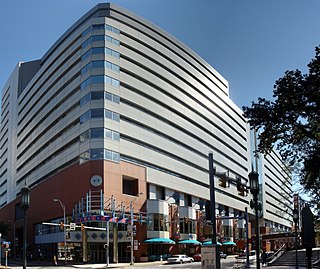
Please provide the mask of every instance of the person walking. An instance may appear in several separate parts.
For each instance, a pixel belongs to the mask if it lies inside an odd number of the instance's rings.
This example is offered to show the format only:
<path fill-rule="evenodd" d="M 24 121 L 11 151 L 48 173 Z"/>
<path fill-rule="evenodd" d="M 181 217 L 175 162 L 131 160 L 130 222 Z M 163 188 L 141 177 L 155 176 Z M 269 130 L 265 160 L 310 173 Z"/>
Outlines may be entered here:
<path fill-rule="evenodd" d="M 261 255 L 261 259 L 262 267 L 268 266 L 267 265 L 267 254 L 264 249 Z"/>

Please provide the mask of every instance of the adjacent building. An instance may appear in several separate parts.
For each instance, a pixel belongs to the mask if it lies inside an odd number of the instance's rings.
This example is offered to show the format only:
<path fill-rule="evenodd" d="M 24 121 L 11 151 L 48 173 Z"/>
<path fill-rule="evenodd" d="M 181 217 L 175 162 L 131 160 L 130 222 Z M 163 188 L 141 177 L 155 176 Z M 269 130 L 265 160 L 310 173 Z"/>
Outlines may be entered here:
<path fill-rule="evenodd" d="M 228 82 L 212 67 L 188 47 L 163 30 L 142 18 L 112 4 L 105 3 L 95 6 L 62 35 L 40 60 L 18 64 L 3 89 L 0 137 L 0 215 L 2 220 L 9 220 L 13 223 L 17 240 L 14 249 L 18 252 L 21 246 L 22 234 L 22 221 L 19 207 L 21 186 L 28 185 L 31 189 L 31 203 L 28 212 L 28 231 L 29 251 L 41 255 L 51 256 L 57 253 L 64 258 L 64 233 L 56 226 L 44 225 L 43 222 L 58 223 L 63 220 L 63 212 L 59 204 L 52 200 L 59 199 L 66 208 L 67 222 L 104 229 L 67 230 L 67 258 L 97 261 L 105 260 L 105 246 L 108 236 L 110 245 L 109 252 L 112 262 L 130 260 L 131 236 L 134 236 L 134 254 L 137 260 L 142 260 L 146 253 L 158 254 L 164 250 L 155 240 L 167 240 L 165 252 L 178 252 L 183 248 L 193 255 L 199 248 L 197 243 L 211 237 L 212 233 L 205 220 L 202 201 L 209 200 L 209 182 L 208 153 L 213 151 L 215 170 L 218 175 L 225 174 L 229 178 L 236 179 L 245 185 L 253 162 L 250 129 L 241 111 L 229 97 Z M 291 213 L 287 211 L 292 197 L 290 177 L 278 156 L 272 155 L 260 158 L 261 199 L 263 206 L 260 226 L 268 228 L 268 232 L 291 230 Z M 219 177 L 216 177 L 217 216 L 232 216 L 236 219 L 218 220 L 219 242 L 235 243 L 244 237 L 244 222 L 235 218 L 244 216 L 245 206 L 253 217 L 249 204 L 252 195 L 246 193 L 238 194 L 237 181 L 229 180 L 225 186 L 219 186 Z M 233 251 L 234 246 L 229 244 L 226 250 Z M 179 245 L 182 240 L 192 240 L 183 243 Z"/>

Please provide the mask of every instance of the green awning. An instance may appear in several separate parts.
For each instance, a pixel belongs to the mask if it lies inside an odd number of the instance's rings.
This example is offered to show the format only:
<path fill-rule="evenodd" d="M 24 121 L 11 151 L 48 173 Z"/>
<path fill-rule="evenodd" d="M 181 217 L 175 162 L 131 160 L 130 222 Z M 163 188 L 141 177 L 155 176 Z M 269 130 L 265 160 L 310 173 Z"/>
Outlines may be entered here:
<path fill-rule="evenodd" d="M 148 239 L 144 240 L 144 243 L 155 244 L 174 244 L 176 243 L 172 240 L 168 238 L 150 238 L 152 239 Z"/>
<path fill-rule="evenodd" d="M 212 245 L 212 240 L 207 240 L 209 241 L 205 241 L 201 244 L 204 245 Z M 223 245 L 219 242 L 217 242 L 217 245 Z"/>
<path fill-rule="evenodd" d="M 229 241 L 227 242 L 223 242 L 222 245 L 227 246 L 236 246 L 236 243 L 232 242 L 233 241 Z"/>
<path fill-rule="evenodd" d="M 196 240 L 186 239 L 188 240 L 182 240 L 177 243 L 180 244 L 188 244 L 197 245 L 201 245 L 202 243 Z"/>

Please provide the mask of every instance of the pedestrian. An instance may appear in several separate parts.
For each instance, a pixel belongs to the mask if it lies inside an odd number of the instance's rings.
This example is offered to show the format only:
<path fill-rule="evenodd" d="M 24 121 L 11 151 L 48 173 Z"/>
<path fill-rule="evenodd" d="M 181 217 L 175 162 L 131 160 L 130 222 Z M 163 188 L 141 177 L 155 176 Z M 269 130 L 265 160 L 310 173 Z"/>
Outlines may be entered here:
<path fill-rule="evenodd" d="M 53 265 L 56 266 L 57 266 L 57 259 L 55 254 L 53 257 Z"/>
<path fill-rule="evenodd" d="M 267 266 L 267 253 L 265 251 L 264 249 L 261 255 L 261 257 L 262 267 Z"/>

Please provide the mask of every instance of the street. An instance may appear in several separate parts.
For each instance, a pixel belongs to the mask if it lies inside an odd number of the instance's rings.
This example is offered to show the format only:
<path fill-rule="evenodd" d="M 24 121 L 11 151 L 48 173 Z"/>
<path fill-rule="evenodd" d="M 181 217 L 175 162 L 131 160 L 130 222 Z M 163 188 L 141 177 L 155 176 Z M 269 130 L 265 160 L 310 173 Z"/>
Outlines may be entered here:
<path fill-rule="evenodd" d="M 152 262 L 150 263 L 137 263 L 132 266 L 128 264 L 110 264 L 108 267 L 104 264 L 91 264 L 62 266 L 42 265 L 41 266 L 32 264 L 28 264 L 27 268 L 37 269 L 44 268 L 48 269 L 61 268 L 69 269 L 74 268 L 80 268 L 78 269 L 84 268 L 130 268 L 134 267 L 136 269 L 144 269 L 148 268 L 152 269 L 157 268 L 167 269 L 180 268 L 197 268 L 197 269 L 201 268 L 201 262 L 197 262 L 180 264 L 170 264 L 165 262 L 159 263 L 161 262 Z M 233 268 L 236 262 L 235 258 L 233 256 L 221 260 L 221 268 Z M 13 268 L 20 269 L 23 267 L 20 265 L 9 264 L 8 268 Z M 5 267 L 0 267 L 1 269 Z"/>

